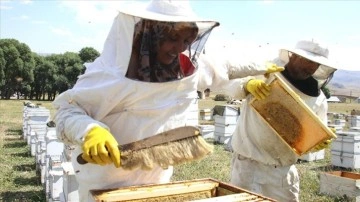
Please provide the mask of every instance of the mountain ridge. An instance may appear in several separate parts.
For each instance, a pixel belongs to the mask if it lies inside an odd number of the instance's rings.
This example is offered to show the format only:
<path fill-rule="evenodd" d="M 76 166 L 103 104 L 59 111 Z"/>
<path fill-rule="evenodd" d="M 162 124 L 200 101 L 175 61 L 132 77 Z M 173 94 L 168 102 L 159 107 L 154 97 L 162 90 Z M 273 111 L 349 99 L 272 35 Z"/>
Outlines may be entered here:
<path fill-rule="evenodd" d="M 333 78 L 332 79 L 327 86 L 329 89 L 332 95 L 342 95 L 356 97 L 360 97 L 360 71 L 337 70 L 334 74 Z"/>

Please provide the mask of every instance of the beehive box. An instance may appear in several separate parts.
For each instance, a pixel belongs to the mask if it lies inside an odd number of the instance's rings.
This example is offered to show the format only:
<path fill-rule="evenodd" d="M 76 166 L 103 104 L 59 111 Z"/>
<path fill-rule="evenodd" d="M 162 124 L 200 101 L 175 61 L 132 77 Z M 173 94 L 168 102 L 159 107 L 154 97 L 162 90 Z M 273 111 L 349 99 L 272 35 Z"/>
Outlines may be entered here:
<path fill-rule="evenodd" d="M 356 169 L 360 168 L 360 154 L 356 153 L 347 153 L 340 151 L 331 151 L 331 165 L 345 168 L 349 168 Z"/>
<path fill-rule="evenodd" d="M 238 201 L 236 202 L 251 201 L 275 201 L 275 200 L 268 198 L 222 182 L 212 179 L 195 179 L 197 180 L 182 181 L 163 184 L 136 186 L 127 187 L 115 189 L 101 190 L 90 190 L 92 196 L 95 201 L 102 202 L 124 201 L 129 202 L 177 202 L 184 201 L 201 202 L 224 201 L 231 202 Z"/>
<path fill-rule="evenodd" d="M 333 151 L 337 151 L 354 154 L 360 154 L 360 132 L 346 131 L 340 131 L 336 133 L 338 137 L 332 142 L 331 146 L 331 150 Z"/>
<path fill-rule="evenodd" d="M 214 132 L 215 126 L 213 125 L 199 125 L 199 127 L 201 130 L 202 137 L 205 139 L 213 139 L 214 137 Z"/>
<path fill-rule="evenodd" d="M 320 192 L 334 196 L 341 196 L 346 195 L 350 197 L 356 197 L 357 201 L 360 199 L 360 191 L 359 187 L 360 181 L 360 174 L 358 173 L 342 171 L 334 171 L 332 172 L 328 172 L 320 173 Z"/>
<path fill-rule="evenodd" d="M 270 83 L 271 87 L 271 94 L 265 99 L 261 100 L 253 99 L 250 103 L 255 110 L 274 131 L 299 157 L 309 151 L 317 145 L 328 139 L 336 138 L 336 136 L 317 116 L 295 92 L 276 74 L 274 78 Z"/>
<path fill-rule="evenodd" d="M 325 149 L 320 150 L 315 152 L 310 152 L 299 157 L 299 159 L 305 161 L 309 162 L 314 161 L 321 160 L 325 158 Z"/>
<path fill-rule="evenodd" d="M 212 114 L 212 112 L 213 114 L 212 109 L 200 109 L 199 112 L 201 121 L 202 120 L 211 120 L 213 119 Z"/>

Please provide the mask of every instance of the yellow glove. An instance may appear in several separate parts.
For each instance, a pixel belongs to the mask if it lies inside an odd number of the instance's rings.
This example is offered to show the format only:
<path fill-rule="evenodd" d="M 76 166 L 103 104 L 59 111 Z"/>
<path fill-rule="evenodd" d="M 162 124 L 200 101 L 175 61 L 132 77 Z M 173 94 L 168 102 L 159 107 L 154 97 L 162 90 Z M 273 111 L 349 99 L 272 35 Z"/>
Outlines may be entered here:
<path fill-rule="evenodd" d="M 286 68 L 278 66 L 276 64 L 268 62 L 267 64 L 266 62 L 266 68 L 267 68 L 266 72 L 264 76 L 267 78 L 269 77 L 270 73 L 280 72 L 284 70 Z"/>
<path fill-rule="evenodd" d="M 118 143 L 109 131 L 104 128 L 97 126 L 90 130 L 85 137 L 84 143 L 82 147 L 83 151 L 82 158 L 88 162 L 96 164 L 103 165 L 114 163 L 115 167 L 120 167 L 120 152 L 118 148 Z"/>
<path fill-rule="evenodd" d="M 251 81 L 250 79 L 246 85 L 246 90 L 253 95 L 256 99 L 261 100 L 266 98 L 270 93 L 270 86 L 263 81 L 264 80 L 256 79 L 252 79 Z"/>
<path fill-rule="evenodd" d="M 330 130 L 335 134 L 336 134 L 336 129 L 333 127 L 329 127 Z"/>
<path fill-rule="evenodd" d="M 328 140 L 326 140 L 323 142 L 314 147 L 311 151 L 311 152 L 315 152 L 319 151 L 323 149 L 329 148 L 330 145 L 332 141 L 332 139 Z"/>

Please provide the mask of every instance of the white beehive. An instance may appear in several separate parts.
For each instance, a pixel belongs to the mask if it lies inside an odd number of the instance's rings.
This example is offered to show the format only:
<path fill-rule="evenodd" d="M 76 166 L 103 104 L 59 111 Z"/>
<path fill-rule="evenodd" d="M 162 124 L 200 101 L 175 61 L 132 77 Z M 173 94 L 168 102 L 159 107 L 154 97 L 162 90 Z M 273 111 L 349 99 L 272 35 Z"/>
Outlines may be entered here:
<path fill-rule="evenodd" d="M 45 161 L 44 160 L 46 148 L 45 143 L 46 128 L 45 126 L 45 130 L 41 130 L 35 131 L 35 149 L 36 151 L 35 156 L 36 165 L 36 169 L 38 172 L 43 164 L 44 166 Z"/>
<path fill-rule="evenodd" d="M 344 131 L 340 132 L 336 132 L 338 137 L 332 142 L 331 149 L 331 161 L 332 165 L 347 168 L 354 168 L 352 169 L 360 168 L 360 132 L 355 132 Z"/>
<path fill-rule="evenodd" d="M 64 197 L 65 199 L 63 188 L 64 187 L 63 182 L 64 174 L 60 159 L 55 159 L 49 158 L 49 165 L 51 166 L 47 166 L 45 182 L 45 188 L 46 194 L 48 201 L 65 201 Z"/>
<path fill-rule="evenodd" d="M 26 107 L 28 108 L 24 111 L 23 118 L 23 133 L 24 139 L 25 141 L 27 137 L 26 137 L 29 133 L 28 125 L 35 124 L 45 124 L 49 121 L 50 117 L 50 112 L 48 109 L 44 108 L 30 108 Z"/>
<path fill-rule="evenodd" d="M 196 99 L 189 107 L 188 112 L 186 118 L 187 118 L 186 123 L 188 125 L 190 125 L 195 126 L 199 124 L 199 114 L 198 103 Z"/>
<path fill-rule="evenodd" d="M 228 144 L 230 141 L 233 133 L 236 127 L 237 120 L 240 114 L 239 109 L 237 108 L 232 107 L 228 106 L 215 106 L 214 110 L 215 116 L 214 114 L 215 126 L 215 132 L 214 136 L 215 142 L 217 142 L 223 144 Z"/>
<path fill-rule="evenodd" d="M 314 161 L 321 160 L 325 158 L 325 150 L 323 149 L 321 150 L 320 150 L 316 152 L 310 152 L 306 154 L 299 157 L 300 160 L 308 161 L 309 162 Z"/>
<path fill-rule="evenodd" d="M 199 127 L 201 131 L 202 137 L 205 139 L 213 139 L 214 137 L 214 132 L 215 126 L 213 125 L 199 125 Z"/>
<path fill-rule="evenodd" d="M 360 132 L 342 131 L 336 133 L 338 137 L 332 142 L 331 149 L 333 151 L 338 151 L 346 153 L 356 154 L 360 154 Z"/>
<path fill-rule="evenodd" d="M 336 125 L 344 127 L 346 125 L 346 121 L 343 119 L 335 119 L 334 121 L 334 125 Z"/>
<path fill-rule="evenodd" d="M 199 112 L 201 121 L 202 120 L 211 120 L 213 119 L 212 114 L 213 113 L 212 109 L 200 109 Z"/>
<path fill-rule="evenodd" d="M 235 124 L 227 124 L 215 123 L 215 132 L 218 133 L 225 134 L 225 136 L 229 135 L 233 135 L 232 134 L 234 131 L 236 127 L 236 121 Z"/>
<path fill-rule="evenodd" d="M 351 127 L 350 126 L 349 131 L 354 132 L 360 132 L 360 127 Z"/>
<path fill-rule="evenodd" d="M 353 115 L 349 117 L 349 123 L 350 127 L 360 127 L 360 116 Z"/>
<path fill-rule="evenodd" d="M 32 124 L 28 125 L 28 131 L 27 141 L 30 146 L 31 150 L 31 156 L 36 156 L 36 144 L 37 140 L 36 133 L 46 133 L 46 125 L 45 123 L 43 124 Z"/>
<path fill-rule="evenodd" d="M 63 190 L 66 202 L 67 201 L 79 201 L 78 184 L 75 177 L 75 173 L 72 165 L 71 162 L 63 162 L 61 165 L 63 169 Z"/>
<path fill-rule="evenodd" d="M 336 132 L 342 131 L 344 127 L 344 126 L 332 124 L 328 124 L 327 126 L 331 128 L 333 128 L 337 131 Z"/>

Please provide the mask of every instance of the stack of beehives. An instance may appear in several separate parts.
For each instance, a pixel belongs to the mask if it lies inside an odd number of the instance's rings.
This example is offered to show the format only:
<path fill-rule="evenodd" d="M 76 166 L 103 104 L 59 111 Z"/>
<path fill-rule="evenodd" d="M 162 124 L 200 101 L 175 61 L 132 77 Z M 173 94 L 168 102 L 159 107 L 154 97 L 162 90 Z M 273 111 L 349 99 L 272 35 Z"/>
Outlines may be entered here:
<path fill-rule="evenodd" d="M 69 148 L 65 147 L 63 143 L 57 140 L 55 125 L 50 119 L 50 111 L 46 108 L 35 105 L 30 102 L 25 102 L 23 110 L 23 137 L 30 147 L 30 154 L 35 157 L 36 170 L 39 174 L 40 180 L 43 186 L 47 201 L 78 201 L 77 183 L 75 179 L 70 160 L 69 155 L 64 155 L 70 151 Z"/>

